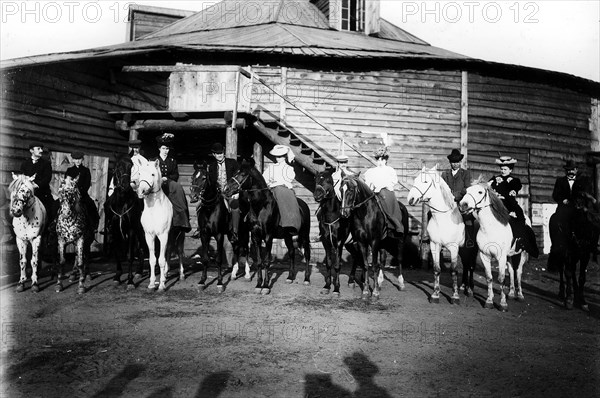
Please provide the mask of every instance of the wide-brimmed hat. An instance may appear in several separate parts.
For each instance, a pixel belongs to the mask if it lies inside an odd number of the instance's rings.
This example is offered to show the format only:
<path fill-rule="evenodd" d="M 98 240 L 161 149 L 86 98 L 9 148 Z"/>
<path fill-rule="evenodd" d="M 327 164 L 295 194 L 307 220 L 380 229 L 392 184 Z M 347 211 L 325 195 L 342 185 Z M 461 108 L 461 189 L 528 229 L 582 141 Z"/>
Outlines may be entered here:
<path fill-rule="evenodd" d="M 43 148 L 43 144 L 42 144 L 39 142 L 31 142 L 29 145 L 29 149 L 31 149 L 35 147 L 38 147 Z"/>
<path fill-rule="evenodd" d="M 169 133 L 164 133 L 156 138 L 157 142 L 159 146 L 166 146 L 170 148 L 173 146 L 174 136 L 173 134 Z"/>
<path fill-rule="evenodd" d="M 215 154 L 220 154 L 224 153 L 224 148 L 222 144 L 218 142 L 217 142 L 213 144 L 211 148 L 211 152 Z"/>
<path fill-rule="evenodd" d="M 464 157 L 464 155 L 460 153 L 461 152 L 457 149 L 453 149 L 449 155 L 447 157 L 449 161 L 449 162 L 454 163 L 460 162 Z"/>
<path fill-rule="evenodd" d="M 346 155 L 339 155 L 335 158 L 337 162 L 341 164 L 348 163 L 349 157 Z"/>
<path fill-rule="evenodd" d="M 387 149 L 388 148 L 384 146 L 379 148 L 374 152 L 374 154 L 373 155 L 375 159 L 384 158 L 382 159 L 387 159 L 389 158 L 389 154 Z"/>
<path fill-rule="evenodd" d="M 84 155 L 83 152 L 79 151 L 75 151 L 71 153 L 71 158 L 75 160 L 80 159 L 82 159 Z"/>
<path fill-rule="evenodd" d="M 563 169 L 568 170 L 570 170 L 578 168 L 578 164 L 575 161 L 571 160 L 567 160 L 564 166 L 563 165 Z"/>
<path fill-rule="evenodd" d="M 290 162 L 294 159 L 295 155 L 294 154 L 288 146 L 282 145 L 275 145 L 270 151 L 269 153 L 273 156 L 278 157 L 286 156 L 287 157 L 287 161 Z"/>
<path fill-rule="evenodd" d="M 132 148 L 140 148 L 142 143 L 141 140 L 137 139 L 132 140 L 128 141 L 128 146 Z"/>
<path fill-rule="evenodd" d="M 507 165 L 513 165 L 517 163 L 517 160 L 513 158 L 510 156 L 502 156 L 497 159 L 496 159 L 495 163 L 502 166 Z"/>

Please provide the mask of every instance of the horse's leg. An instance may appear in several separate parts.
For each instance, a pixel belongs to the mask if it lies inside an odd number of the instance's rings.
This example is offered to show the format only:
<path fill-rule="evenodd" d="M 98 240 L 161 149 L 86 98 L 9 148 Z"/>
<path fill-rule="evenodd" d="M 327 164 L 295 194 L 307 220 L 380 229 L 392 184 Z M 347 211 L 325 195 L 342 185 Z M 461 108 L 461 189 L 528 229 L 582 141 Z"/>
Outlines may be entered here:
<path fill-rule="evenodd" d="M 262 267 L 263 277 L 261 293 L 262 295 L 266 295 L 270 294 L 271 290 L 269 286 L 270 280 L 269 270 L 270 264 L 270 258 L 273 241 L 273 235 L 268 235 L 265 239 L 265 247 L 263 252 L 264 256 L 262 260 Z M 295 249 L 289 257 L 295 257 Z M 294 249 L 293 241 L 292 243 L 291 248 Z"/>
<path fill-rule="evenodd" d="M 568 261 L 565 265 L 564 272 L 565 276 L 566 288 L 564 303 L 567 309 L 573 309 L 573 282 L 577 261 L 576 257 L 571 256 Z"/>
<path fill-rule="evenodd" d="M 135 289 L 134 276 L 134 266 L 136 251 L 136 238 L 134 237 L 135 231 L 132 229 L 129 234 L 129 238 L 127 242 L 127 257 L 129 264 L 128 274 L 127 281 L 127 289 Z"/>
<path fill-rule="evenodd" d="M 516 299 L 515 284 L 515 270 L 520 262 L 522 257 L 522 253 L 512 256 L 510 256 L 507 262 L 507 266 L 510 279 L 510 286 L 508 294 L 509 299 Z"/>
<path fill-rule="evenodd" d="M 523 301 L 525 300 L 523 292 L 521 283 L 522 279 L 523 268 L 528 256 L 526 252 L 522 252 L 524 253 L 521 253 L 521 258 L 518 267 L 516 271 L 516 279 L 517 283 L 516 287 L 517 299 L 519 301 Z"/>
<path fill-rule="evenodd" d="M 222 266 L 224 254 L 224 233 L 217 233 L 215 236 L 217 245 L 216 262 L 218 275 L 217 278 L 217 288 L 219 293 L 223 293 L 224 289 L 222 278 Z"/>
<path fill-rule="evenodd" d="M 403 269 L 404 253 L 406 242 L 406 238 L 401 239 L 403 240 L 399 240 L 398 245 L 396 248 L 397 251 L 394 256 L 397 263 L 398 271 L 398 282 L 400 291 L 405 291 L 405 285 L 403 275 Z"/>
<path fill-rule="evenodd" d="M 508 258 L 505 253 L 501 252 L 498 258 L 498 280 L 500 287 L 500 297 L 501 295 L 500 304 L 500 308 L 503 312 L 508 310 L 507 297 L 506 293 L 507 287 L 505 286 L 505 282 L 507 263 Z M 512 264 L 507 265 L 512 268 Z"/>
<path fill-rule="evenodd" d="M 330 293 L 332 278 L 332 269 L 335 261 L 334 257 L 338 256 L 337 255 L 337 249 L 333 248 L 329 240 L 324 235 L 322 242 L 322 244 L 325 250 L 325 276 L 324 274 L 325 283 L 324 287 L 320 291 L 321 294 L 328 294 Z M 338 292 L 339 294 L 339 287 Z"/>
<path fill-rule="evenodd" d="M 307 236 L 302 238 L 303 244 L 302 243 L 303 251 L 303 255 L 305 262 L 306 266 L 305 271 L 305 276 L 303 284 L 306 286 L 310 286 L 310 280 L 312 269 L 310 262 L 311 257 L 309 237 Z"/>
<path fill-rule="evenodd" d="M 20 278 L 17 287 L 16 291 L 21 293 L 24 289 L 25 283 L 27 279 L 26 267 L 27 265 L 27 240 L 19 238 L 17 238 L 16 241 L 18 247 L 20 259 L 19 258 L 20 272 Z"/>
<path fill-rule="evenodd" d="M 555 253 L 551 252 L 548 258 L 553 258 L 557 263 L 557 267 L 559 275 L 560 282 L 559 283 L 559 291 L 558 296 L 559 300 L 563 300 L 564 302 L 565 296 L 565 269 L 567 262 L 567 256 L 561 249 L 561 253 Z"/>
<path fill-rule="evenodd" d="M 175 243 L 177 248 L 179 264 L 179 281 L 184 281 L 185 279 L 184 264 L 183 259 L 184 261 L 184 252 L 185 234 L 183 230 L 179 230 Z"/>
<path fill-rule="evenodd" d="M 585 299 L 584 292 L 584 288 L 586 281 L 586 272 L 591 256 L 591 251 L 586 251 L 581 254 L 580 262 L 579 275 L 578 287 L 576 293 L 577 294 L 576 298 L 583 311 L 589 311 L 589 307 Z"/>
<path fill-rule="evenodd" d="M 489 309 L 494 308 L 493 300 L 494 296 L 493 289 L 493 280 L 491 262 L 491 257 L 488 255 L 480 251 L 479 254 L 485 270 L 486 280 L 488 288 L 488 295 L 486 300 L 485 307 Z"/>
<path fill-rule="evenodd" d="M 439 303 L 440 293 L 440 282 L 439 282 L 441 271 L 440 261 L 441 245 L 435 242 L 431 241 L 430 244 L 430 248 L 432 256 L 433 261 L 434 273 L 434 288 L 431 297 L 431 303 Z"/>
<path fill-rule="evenodd" d="M 343 247 L 343 243 L 339 242 L 331 258 L 333 262 L 329 267 L 333 271 L 332 280 L 334 287 L 333 295 L 339 298 L 340 294 L 340 280 L 341 262 Z"/>
<path fill-rule="evenodd" d="M 168 261 L 166 257 L 169 234 L 168 231 L 158 236 L 160 243 L 160 255 L 158 259 L 160 270 L 160 279 L 159 284 L 158 291 L 163 292 L 166 288 L 166 282 L 168 270 L 169 264 L 168 266 Z"/>
<path fill-rule="evenodd" d="M 41 241 L 41 234 L 31 240 L 32 252 L 31 260 L 32 274 L 31 278 L 32 280 L 32 284 L 31 286 L 32 292 L 39 292 L 39 287 L 38 283 L 37 270 L 39 258 L 39 254 Z"/>
<path fill-rule="evenodd" d="M 452 244 L 449 248 L 450 253 L 451 257 L 451 271 L 453 286 L 453 292 L 451 300 L 452 304 L 460 304 L 460 299 L 458 281 L 458 253 L 459 249 L 457 244 Z"/>
<path fill-rule="evenodd" d="M 259 229 L 259 227 L 255 227 L 252 232 L 252 247 L 254 248 L 255 254 L 257 271 L 256 273 L 257 279 L 257 283 L 255 287 L 255 293 L 260 293 L 262 288 L 263 280 L 263 274 L 262 270 L 263 266 L 263 260 L 261 250 L 262 235 Z"/>
<path fill-rule="evenodd" d="M 291 235 L 285 233 L 284 241 L 288 250 L 289 263 L 288 274 L 286 281 L 287 284 L 291 284 L 295 280 L 296 272 L 296 248 L 293 243 Z"/>
<path fill-rule="evenodd" d="M 84 250 L 85 252 L 84 243 L 84 236 L 81 236 L 76 242 L 76 264 L 79 275 L 78 289 L 77 292 L 79 294 L 83 294 L 86 290 L 85 283 L 86 273 L 84 257 Z"/>
<path fill-rule="evenodd" d="M 149 281 L 148 290 L 155 290 L 156 286 L 156 281 L 155 268 L 157 261 L 155 254 L 155 249 L 154 245 L 155 241 L 155 237 L 153 235 L 146 233 L 145 236 L 146 243 L 149 251 Z"/>
<path fill-rule="evenodd" d="M 61 292 L 63 289 L 62 282 L 64 265 L 65 263 L 65 257 L 64 255 L 66 243 L 63 239 L 59 238 L 58 240 L 58 244 L 59 260 L 58 266 L 57 283 L 55 287 L 55 292 Z"/>
<path fill-rule="evenodd" d="M 352 259 L 352 263 L 348 281 L 348 286 L 352 288 L 356 287 L 356 271 L 358 263 L 360 253 L 356 249 L 356 243 L 350 243 L 345 245 L 346 250 L 348 251 Z M 340 267 L 341 269 L 341 264 L 342 248 L 340 248 L 339 256 L 338 257 L 340 261 Z"/>
<path fill-rule="evenodd" d="M 372 295 L 375 300 L 378 300 L 380 295 L 380 286 L 383 278 L 380 275 L 380 271 L 382 274 L 382 270 L 379 256 L 380 254 L 380 248 L 381 242 L 377 239 L 373 242 L 372 253 L 372 258 L 373 276 L 374 284 L 373 291 Z"/>
<path fill-rule="evenodd" d="M 362 276 L 361 278 L 363 283 L 362 294 L 363 300 L 369 297 L 371 293 L 370 291 L 369 274 L 368 276 L 369 264 L 368 254 L 369 252 L 369 246 L 363 242 L 359 242 L 359 250 L 361 255 L 362 261 Z"/>
<path fill-rule="evenodd" d="M 210 232 L 203 228 L 200 230 L 201 246 L 201 255 L 202 275 L 200 280 L 198 284 L 201 288 L 205 288 L 207 277 L 207 273 L 209 262 L 209 256 L 208 256 L 210 240 Z"/>

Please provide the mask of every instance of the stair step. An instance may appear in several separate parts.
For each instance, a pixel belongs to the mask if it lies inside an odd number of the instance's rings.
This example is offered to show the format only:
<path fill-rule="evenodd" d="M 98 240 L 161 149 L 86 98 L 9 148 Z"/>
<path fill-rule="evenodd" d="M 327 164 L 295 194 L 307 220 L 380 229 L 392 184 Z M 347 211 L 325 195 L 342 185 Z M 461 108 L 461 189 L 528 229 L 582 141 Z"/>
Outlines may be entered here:
<path fill-rule="evenodd" d="M 278 128 L 277 130 L 277 134 L 282 137 L 286 137 L 290 135 L 290 131 L 288 129 Z"/>

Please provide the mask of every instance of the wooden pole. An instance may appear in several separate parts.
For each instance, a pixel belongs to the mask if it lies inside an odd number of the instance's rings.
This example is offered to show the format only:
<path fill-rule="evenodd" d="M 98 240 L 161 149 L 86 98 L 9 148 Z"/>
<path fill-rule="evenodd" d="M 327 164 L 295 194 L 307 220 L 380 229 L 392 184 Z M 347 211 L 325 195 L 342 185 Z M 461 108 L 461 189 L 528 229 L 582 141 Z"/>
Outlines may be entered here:
<path fill-rule="evenodd" d="M 261 173 L 263 172 L 263 165 L 264 161 L 263 154 L 263 149 L 261 144 L 257 142 L 255 142 L 253 148 L 253 158 L 255 162 L 255 166 L 257 170 Z"/>
<path fill-rule="evenodd" d="M 461 132 L 460 151 L 464 156 L 463 163 L 463 167 L 467 169 L 468 163 L 468 72 L 463 70 L 462 74 L 461 89 Z"/>
<path fill-rule="evenodd" d="M 126 120 L 119 120 L 115 122 L 115 128 L 120 131 L 130 131 L 134 130 L 141 131 L 159 131 L 163 130 L 176 131 L 191 131 L 217 129 L 221 129 L 231 125 L 231 123 L 223 119 L 212 118 L 210 119 L 195 119 L 184 121 L 179 121 L 168 119 L 158 119 L 138 120 L 131 126 Z M 236 129 L 244 129 L 246 126 L 246 121 L 242 118 L 238 118 L 236 122 Z"/>

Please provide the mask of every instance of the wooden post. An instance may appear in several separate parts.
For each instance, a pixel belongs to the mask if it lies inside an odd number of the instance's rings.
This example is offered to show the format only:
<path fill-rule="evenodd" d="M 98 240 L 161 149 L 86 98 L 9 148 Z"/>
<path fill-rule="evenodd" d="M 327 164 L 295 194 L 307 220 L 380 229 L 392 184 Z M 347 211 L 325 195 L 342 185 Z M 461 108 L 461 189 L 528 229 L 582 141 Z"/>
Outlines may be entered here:
<path fill-rule="evenodd" d="M 255 162 L 255 166 L 260 173 L 264 172 L 263 171 L 263 165 L 264 161 L 263 156 L 263 150 L 262 145 L 257 142 L 255 142 L 253 148 L 253 158 Z"/>
<path fill-rule="evenodd" d="M 281 78 L 280 91 L 283 96 L 287 96 L 287 67 L 281 67 Z M 280 113 L 279 117 L 281 122 L 286 126 L 286 110 L 287 104 L 284 98 L 285 97 L 280 97 Z"/>
<path fill-rule="evenodd" d="M 463 163 L 463 167 L 467 169 L 468 161 L 468 71 L 462 71 L 461 92 L 461 127 L 460 150 L 464 156 Z"/>
<path fill-rule="evenodd" d="M 589 127 L 591 134 L 591 150 L 595 152 L 600 152 L 600 106 L 599 99 L 595 98 L 591 98 L 591 111 L 590 116 Z M 597 201 L 600 200 L 600 163 L 596 163 L 595 166 L 594 187 Z"/>
<path fill-rule="evenodd" d="M 428 219 L 427 215 L 428 211 L 428 207 L 424 202 L 422 205 L 422 211 L 421 234 L 420 246 L 421 258 L 421 264 L 422 268 L 427 269 L 429 268 L 430 247 L 429 242 L 430 238 L 427 232 Z"/>

